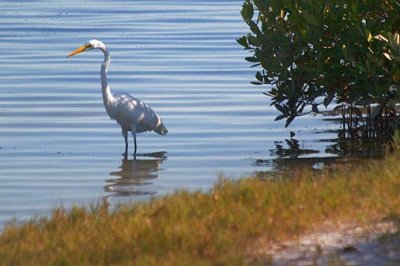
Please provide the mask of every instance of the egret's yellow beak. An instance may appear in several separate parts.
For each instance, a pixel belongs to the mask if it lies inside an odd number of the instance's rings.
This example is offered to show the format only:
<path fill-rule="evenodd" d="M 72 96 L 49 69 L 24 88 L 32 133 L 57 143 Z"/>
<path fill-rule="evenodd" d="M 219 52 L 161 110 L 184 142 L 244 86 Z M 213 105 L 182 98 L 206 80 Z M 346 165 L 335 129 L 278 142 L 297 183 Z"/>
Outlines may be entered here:
<path fill-rule="evenodd" d="M 68 53 L 67 57 L 71 57 L 77 54 L 87 51 L 90 47 L 90 45 L 84 45 L 82 46 L 77 49 L 73 51 L 69 54 Z"/>

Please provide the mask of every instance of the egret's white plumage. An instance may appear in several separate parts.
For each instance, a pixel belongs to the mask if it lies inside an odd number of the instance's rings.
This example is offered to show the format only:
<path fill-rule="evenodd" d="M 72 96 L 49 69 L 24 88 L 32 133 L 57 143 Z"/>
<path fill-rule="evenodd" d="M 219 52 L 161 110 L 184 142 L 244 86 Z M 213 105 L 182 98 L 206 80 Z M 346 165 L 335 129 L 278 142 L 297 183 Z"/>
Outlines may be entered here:
<path fill-rule="evenodd" d="M 106 111 L 110 118 L 117 121 L 117 123 L 121 126 L 122 132 L 125 142 L 125 155 L 127 154 L 128 148 L 128 142 L 127 137 L 128 131 L 131 131 L 134 139 L 135 147 L 135 155 L 137 150 L 136 139 L 136 134 L 146 131 L 153 131 L 161 135 L 165 135 L 168 131 L 157 114 L 147 105 L 140 100 L 127 93 L 117 93 L 113 95 L 110 90 L 107 79 L 107 73 L 110 62 L 110 55 L 108 49 L 101 41 L 96 40 L 92 40 L 70 53 L 67 57 L 70 57 L 83 52 L 93 49 L 98 49 L 102 51 L 104 55 L 104 60 L 101 66 L 101 80 L 103 100 Z"/>

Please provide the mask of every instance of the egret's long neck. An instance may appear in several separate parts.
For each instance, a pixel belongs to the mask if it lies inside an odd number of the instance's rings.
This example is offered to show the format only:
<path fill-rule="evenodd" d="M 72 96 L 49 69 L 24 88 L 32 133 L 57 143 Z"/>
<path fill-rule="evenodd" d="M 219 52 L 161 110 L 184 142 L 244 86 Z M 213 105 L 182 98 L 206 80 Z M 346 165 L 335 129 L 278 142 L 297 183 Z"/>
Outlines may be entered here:
<path fill-rule="evenodd" d="M 101 66 L 101 81 L 102 89 L 103 101 L 106 108 L 108 114 L 110 115 L 108 107 L 111 107 L 115 100 L 111 92 L 108 84 L 107 75 L 108 68 L 110 64 L 111 59 L 110 56 L 108 49 L 105 47 L 101 47 L 100 49 L 104 54 L 104 60 Z"/>

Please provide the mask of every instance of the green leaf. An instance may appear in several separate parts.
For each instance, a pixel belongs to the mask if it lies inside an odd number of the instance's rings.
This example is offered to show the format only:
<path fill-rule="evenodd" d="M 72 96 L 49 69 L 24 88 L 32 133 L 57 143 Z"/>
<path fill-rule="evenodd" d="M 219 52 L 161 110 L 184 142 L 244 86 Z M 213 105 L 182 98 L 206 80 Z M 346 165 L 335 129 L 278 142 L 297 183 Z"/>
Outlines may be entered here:
<path fill-rule="evenodd" d="M 286 109 L 282 106 L 278 104 L 276 104 L 274 105 L 276 109 L 280 111 L 281 113 L 286 114 L 288 113 Z"/>
<path fill-rule="evenodd" d="M 287 117 L 284 115 L 280 115 L 278 116 L 274 119 L 274 121 L 278 121 L 283 119 Z"/>
<path fill-rule="evenodd" d="M 316 27 L 320 27 L 320 22 L 314 15 L 307 12 L 303 11 L 302 16 L 303 14 L 303 17 L 308 24 L 313 26 Z"/>
<path fill-rule="evenodd" d="M 256 72 L 256 75 L 255 76 L 258 81 L 263 82 L 264 80 L 263 76 L 260 72 Z"/>
<path fill-rule="evenodd" d="M 254 3 L 257 8 L 261 10 L 264 8 L 264 5 L 268 4 L 264 2 L 266 1 L 260 0 L 253 0 Z"/>
<path fill-rule="evenodd" d="M 254 9 L 252 3 L 246 1 L 243 6 L 242 9 L 241 14 L 244 21 L 247 22 L 251 21 L 251 20 L 253 17 L 254 13 Z"/>
<path fill-rule="evenodd" d="M 249 44 L 249 45 L 254 46 L 260 46 L 260 42 L 259 42 L 258 38 L 255 37 L 251 35 L 249 35 L 247 36 Z"/>
<path fill-rule="evenodd" d="M 270 90 L 269 93 L 269 94 L 274 96 L 278 94 L 278 90 L 274 88 Z"/>
<path fill-rule="evenodd" d="M 290 116 L 286 121 L 285 127 L 288 127 L 295 118 L 295 116 Z"/>
<path fill-rule="evenodd" d="M 308 32 L 307 30 L 303 28 L 304 29 L 300 29 L 300 33 L 299 31 L 301 38 L 305 41 L 309 40 L 308 39 Z"/>
<path fill-rule="evenodd" d="M 246 57 L 245 59 L 246 61 L 255 63 L 259 62 L 259 59 L 255 57 Z"/>
<path fill-rule="evenodd" d="M 246 48 L 249 48 L 249 46 L 247 42 L 247 38 L 246 36 L 242 36 L 241 38 L 236 39 L 237 44 L 238 43 L 242 46 Z"/>
<path fill-rule="evenodd" d="M 252 20 L 248 21 L 248 23 L 249 27 L 250 25 L 250 30 L 255 34 L 257 35 L 262 34 L 259 28 L 258 29 L 258 25 L 253 21 Z"/>

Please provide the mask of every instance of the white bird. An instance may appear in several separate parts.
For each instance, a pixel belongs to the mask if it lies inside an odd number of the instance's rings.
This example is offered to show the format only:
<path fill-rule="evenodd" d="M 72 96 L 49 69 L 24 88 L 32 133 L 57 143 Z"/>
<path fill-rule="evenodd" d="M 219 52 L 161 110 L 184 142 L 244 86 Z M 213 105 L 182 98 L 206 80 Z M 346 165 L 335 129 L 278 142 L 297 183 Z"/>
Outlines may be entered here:
<path fill-rule="evenodd" d="M 126 156 L 128 151 L 128 131 L 131 131 L 134 139 L 135 149 L 135 156 L 137 151 L 136 134 L 147 131 L 153 131 L 161 135 L 167 134 L 168 130 L 163 124 L 160 118 L 150 107 L 140 100 L 127 93 L 117 93 L 112 95 L 107 79 L 107 73 L 110 62 L 110 54 L 107 48 L 103 42 L 96 40 L 90 40 L 89 42 L 70 53 L 66 57 L 71 57 L 77 54 L 93 49 L 98 49 L 102 51 L 104 55 L 104 60 L 101 66 L 101 81 L 103 101 L 107 114 L 112 120 L 116 120 L 121 127 L 123 136 L 125 141 L 125 151 L 124 155 Z"/>

